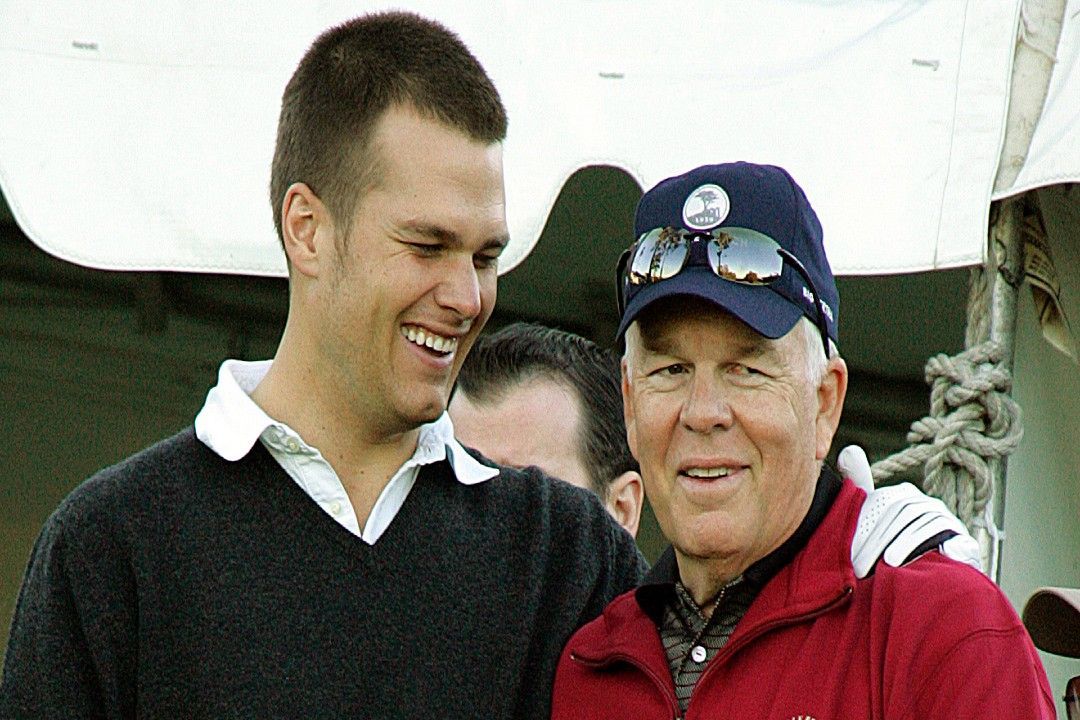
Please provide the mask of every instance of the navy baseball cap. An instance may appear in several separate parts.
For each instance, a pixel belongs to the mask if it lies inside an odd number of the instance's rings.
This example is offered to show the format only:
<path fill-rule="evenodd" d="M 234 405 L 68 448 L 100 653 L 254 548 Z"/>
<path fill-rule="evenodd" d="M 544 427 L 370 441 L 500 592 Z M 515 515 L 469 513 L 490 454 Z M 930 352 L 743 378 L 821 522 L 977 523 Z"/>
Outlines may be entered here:
<path fill-rule="evenodd" d="M 812 289 L 791 262 L 785 259 L 780 276 L 771 283 L 753 285 L 721 278 L 704 260 L 691 253 L 685 268 L 664 280 L 633 284 L 623 272 L 618 280 L 623 309 L 617 337 L 621 338 L 631 323 L 650 305 L 660 299 L 675 296 L 690 296 L 708 300 L 736 317 L 762 335 L 774 339 L 786 335 L 803 315 L 820 327 L 813 291 L 819 292 L 825 329 L 833 342 L 838 342 L 839 294 L 823 245 L 821 224 L 802 189 L 784 169 L 774 166 L 742 162 L 703 166 L 661 182 L 641 197 L 635 214 L 635 236 L 639 238 L 661 227 L 696 234 L 706 234 L 727 228 L 745 228 L 767 236 L 799 262 L 808 274 Z"/>

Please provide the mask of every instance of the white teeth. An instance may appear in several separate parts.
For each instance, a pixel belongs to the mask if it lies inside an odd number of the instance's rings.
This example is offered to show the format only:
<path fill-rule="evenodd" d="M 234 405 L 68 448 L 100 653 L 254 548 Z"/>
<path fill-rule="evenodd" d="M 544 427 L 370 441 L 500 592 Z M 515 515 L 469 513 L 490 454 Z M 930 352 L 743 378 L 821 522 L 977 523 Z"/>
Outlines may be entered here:
<path fill-rule="evenodd" d="M 721 467 L 715 467 L 711 468 L 691 468 L 684 471 L 687 476 L 705 479 L 713 479 L 728 476 L 731 472 L 731 468 Z"/>
<path fill-rule="evenodd" d="M 402 335 L 415 344 L 427 347 L 441 353 L 451 353 L 456 350 L 457 342 L 457 338 L 449 338 L 437 335 L 423 330 L 414 326 L 402 326 Z"/>

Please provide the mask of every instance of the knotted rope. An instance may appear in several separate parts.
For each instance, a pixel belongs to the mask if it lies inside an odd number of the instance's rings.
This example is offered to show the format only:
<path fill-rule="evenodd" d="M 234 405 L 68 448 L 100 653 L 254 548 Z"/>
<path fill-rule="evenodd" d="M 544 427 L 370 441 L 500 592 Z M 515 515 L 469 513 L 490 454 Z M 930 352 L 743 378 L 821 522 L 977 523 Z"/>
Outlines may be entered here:
<path fill-rule="evenodd" d="M 984 342 L 953 356 L 939 354 L 929 359 L 924 377 L 931 386 L 930 415 L 912 424 L 907 437 L 910 447 L 872 465 L 872 473 L 877 483 L 914 468 L 923 468 L 925 492 L 941 499 L 972 531 L 977 526 L 984 526 L 993 533 L 997 529 L 983 516 L 992 492 L 991 460 L 1006 457 L 1016 449 L 1023 434 L 1019 406 L 1008 394 L 1011 388 L 1011 377 L 1006 365 L 1004 348 L 993 342 Z"/>

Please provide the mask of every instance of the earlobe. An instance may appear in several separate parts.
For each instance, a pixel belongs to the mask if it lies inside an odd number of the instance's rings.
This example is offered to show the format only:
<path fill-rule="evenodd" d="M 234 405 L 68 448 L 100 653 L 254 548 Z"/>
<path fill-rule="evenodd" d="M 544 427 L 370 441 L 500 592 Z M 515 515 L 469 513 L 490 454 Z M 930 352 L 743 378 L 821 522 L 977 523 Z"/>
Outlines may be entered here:
<path fill-rule="evenodd" d="M 818 403 L 818 414 L 816 420 L 816 458 L 821 461 L 828 455 L 832 440 L 839 425 L 845 399 L 848 381 L 848 371 L 844 359 L 836 357 L 829 360 L 825 375 L 817 391 Z"/>
<path fill-rule="evenodd" d="M 640 474 L 635 471 L 628 471 L 623 473 L 610 483 L 608 487 L 606 504 L 609 511 L 620 525 L 632 536 L 636 537 L 643 505 L 643 488 Z"/>
<path fill-rule="evenodd" d="M 315 193 L 304 183 L 295 183 L 288 188 L 283 200 L 282 213 L 282 231 L 284 248 L 292 268 L 301 274 L 314 277 L 318 274 L 318 265 L 320 244 L 317 240 L 320 232 L 334 231 L 328 210 Z"/>

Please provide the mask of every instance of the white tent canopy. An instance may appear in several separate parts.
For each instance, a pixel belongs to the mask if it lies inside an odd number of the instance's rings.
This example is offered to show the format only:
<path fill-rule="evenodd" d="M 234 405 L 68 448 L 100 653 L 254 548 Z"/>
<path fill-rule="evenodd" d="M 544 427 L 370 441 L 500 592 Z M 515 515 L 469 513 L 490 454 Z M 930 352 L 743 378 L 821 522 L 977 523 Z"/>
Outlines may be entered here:
<path fill-rule="evenodd" d="M 512 121 L 506 154 L 508 216 L 513 240 L 501 268 L 508 271 L 528 255 L 563 184 L 578 168 L 611 164 L 627 171 L 643 188 L 701 163 L 745 159 L 784 165 L 801 181 L 822 217 L 835 270 L 849 275 L 902 272 L 976 264 L 983 260 L 988 209 L 1005 127 L 1013 55 L 1021 14 L 1019 1 L 961 2 L 950 0 L 855 2 L 760 0 L 753 3 L 687 2 L 676 13 L 662 0 L 598 1 L 569 5 L 514 1 L 491 3 L 408 2 L 408 6 L 456 29 L 488 69 L 504 97 Z M 43 250 L 94 268 L 285 275 L 266 192 L 280 94 L 296 62 L 319 31 L 340 20 L 390 4 L 357 2 L 279 2 L 253 11 L 250 6 L 195 0 L 135 4 L 41 0 L 0 0 L 0 185 L 20 226 Z M 1077 22 L 1067 20 L 1049 96 L 1028 160 L 1010 192 L 1080 178 L 1080 143 L 1066 141 L 1076 133 L 1080 46 Z"/>

